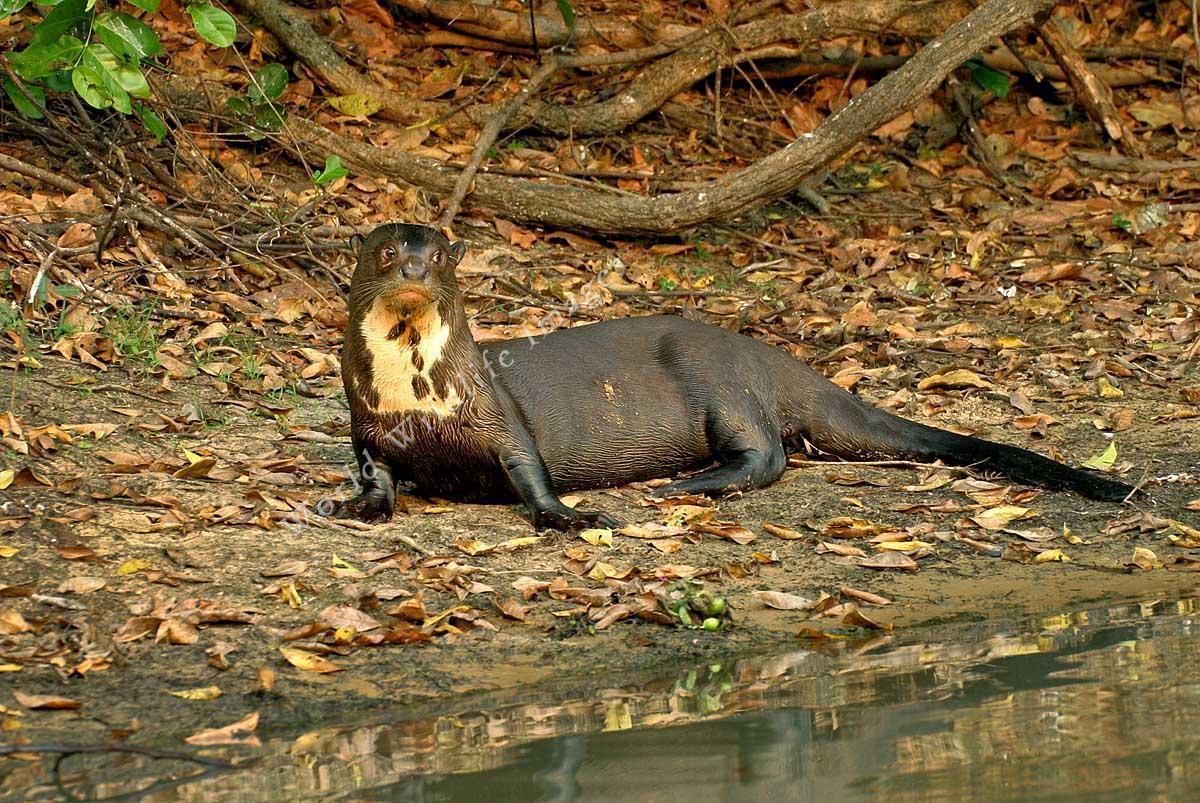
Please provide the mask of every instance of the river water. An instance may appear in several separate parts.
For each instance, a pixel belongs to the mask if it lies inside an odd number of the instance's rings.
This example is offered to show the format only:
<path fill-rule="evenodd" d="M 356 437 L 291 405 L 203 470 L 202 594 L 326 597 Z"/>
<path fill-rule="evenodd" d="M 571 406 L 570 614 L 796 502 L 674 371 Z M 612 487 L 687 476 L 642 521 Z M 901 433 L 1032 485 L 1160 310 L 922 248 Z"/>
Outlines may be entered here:
<path fill-rule="evenodd" d="M 565 801 L 651 801 L 697 803 L 747 801 L 1200 801 L 1200 598 L 1113 605 L 1032 618 L 1005 627 L 994 623 L 866 638 L 800 639 L 786 652 L 685 667 L 588 691 L 519 690 L 408 717 L 404 711 L 378 711 L 351 722 L 269 740 L 246 767 L 196 776 L 197 767 L 133 757 L 63 763 L 58 777 L 63 788 L 82 798 L 209 800 Z M 31 799 L 59 797 L 47 761 L 45 783 L 29 788 Z"/>

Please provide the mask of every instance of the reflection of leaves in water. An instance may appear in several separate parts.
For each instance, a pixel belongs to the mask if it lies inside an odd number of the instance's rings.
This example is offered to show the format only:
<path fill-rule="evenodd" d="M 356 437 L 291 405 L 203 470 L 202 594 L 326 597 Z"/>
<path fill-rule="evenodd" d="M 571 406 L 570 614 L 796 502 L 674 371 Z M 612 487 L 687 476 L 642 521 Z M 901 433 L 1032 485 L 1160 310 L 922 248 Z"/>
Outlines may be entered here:
<path fill-rule="evenodd" d="M 764 761 L 773 754 L 774 729 L 753 723 L 805 721 L 803 744 L 790 737 L 786 748 L 832 769 L 830 779 L 862 777 L 878 800 L 925 799 L 918 792 L 996 788 L 985 784 L 1025 784 L 1030 795 L 1068 782 L 1089 789 L 1125 789 L 1133 776 L 1118 779 L 1106 769 L 1080 776 L 1050 770 L 1056 761 L 1118 766 L 1123 755 L 1162 744 L 1164 717 L 1183 741 L 1172 759 L 1159 749 L 1154 760 L 1182 762 L 1196 751 L 1200 722 L 1200 643 L 1189 637 L 1186 618 L 1200 614 L 1200 600 L 1126 605 L 1041 617 L 1015 633 L 993 633 L 994 624 L 960 629 L 954 638 L 924 643 L 907 634 L 848 639 L 837 633 L 784 654 L 699 665 L 677 675 L 600 687 L 599 692 L 534 696 L 527 688 L 464 701 L 461 708 L 399 709 L 397 723 L 314 731 L 299 739 L 271 741 L 255 772 L 196 782 L 221 784 L 222 793 L 254 797 L 256 778 L 268 771 L 291 791 L 347 789 L 349 766 L 373 788 L 460 773 L 484 773 L 456 781 L 478 791 L 488 787 L 491 769 L 516 761 L 524 773 L 529 756 L 555 753 L 525 749 L 533 741 L 620 730 L 635 742 L 604 742 L 617 772 L 635 772 L 649 783 L 675 783 L 657 769 L 661 752 L 634 746 L 688 744 L 689 750 L 667 750 L 675 759 L 719 767 L 724 746 L 747 738 Z M 125 774 L 154 771 L 147 764 L 127 767 Z M 714 726 L 727 736 L 712 738 Z"/>

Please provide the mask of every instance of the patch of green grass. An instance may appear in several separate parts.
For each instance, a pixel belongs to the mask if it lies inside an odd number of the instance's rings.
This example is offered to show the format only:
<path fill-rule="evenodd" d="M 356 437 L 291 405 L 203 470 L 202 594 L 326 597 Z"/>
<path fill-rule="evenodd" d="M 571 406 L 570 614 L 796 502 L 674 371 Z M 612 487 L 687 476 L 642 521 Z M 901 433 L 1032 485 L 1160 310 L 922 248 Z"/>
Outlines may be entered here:
<path fill-rule="evenodd" d="M 236 326 L 216 341 L 217 345 L 228 346 L 234 348 L 243 353 L 251 351 L 255 349 L 257 342 L 257 337 L 251 332 Z"/>
<path fill-rule="evenodd" d="M 75 334 L 78 330 L 70 323 L 66 320 L 67 310 L 65 307 L 59 313 L 57 322 L 52 332 L 52 342 L 56 342 L 61 339 Z"/>
<path fill-rule="evenodd" d="M 288 406 L 295 407 L 299 406 L 300 398 L 295 389 L 294 383 L 289 383 L 284 387 L 275 389 L 268 391 L 265 395 L 268 400 L 273 404 L 281 406 Z"/>
<path fill-rule="evenodd" d="M 159 347 L 158 333 L 152 321 L 153 305 L 147 302 L 136 306 L 128 305 L 114 309 L 104 327 L 103 334 L 113 342 L 116 349 L 123 355 L 143 362 L 151 367 L 159 365 L 156 355 Z"/>
<path fill-rule="evenodd" d="M 241 368 L 242 373 L 249 381 L 259 381 L 263 376 L 263 358 L 256 354 L 252 354 L 244 359 Z"/>
<path fill-rule="evenodd" d="M 27 332 L 26 327 L 20 310 L 15 303 L 3 300 L 0 304 L 0 330 L 6 333 L 11 332 L 23 337 Z"/>

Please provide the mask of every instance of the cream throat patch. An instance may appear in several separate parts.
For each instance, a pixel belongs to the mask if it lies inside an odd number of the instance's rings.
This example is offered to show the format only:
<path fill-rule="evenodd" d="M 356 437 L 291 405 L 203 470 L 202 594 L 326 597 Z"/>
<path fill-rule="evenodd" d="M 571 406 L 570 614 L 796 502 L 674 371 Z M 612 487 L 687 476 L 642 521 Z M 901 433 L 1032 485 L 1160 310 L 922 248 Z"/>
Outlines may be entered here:
<path fill-rule="evenodd" d="M 450 326 L 442 320 L 436 305 L 432 304 L 411 319 L 401 319 L 388 309 L 381 299 L 376 298 L 362 321 L 361 332 L 372 363 L 370 382 L 379 402 L 372 410 L 380 414 L 425 412 L 441 417 L 450 416 L 463 402 L 459 387 L 462 383 L 435 379 L 434 375 L 451 332 Z"/>

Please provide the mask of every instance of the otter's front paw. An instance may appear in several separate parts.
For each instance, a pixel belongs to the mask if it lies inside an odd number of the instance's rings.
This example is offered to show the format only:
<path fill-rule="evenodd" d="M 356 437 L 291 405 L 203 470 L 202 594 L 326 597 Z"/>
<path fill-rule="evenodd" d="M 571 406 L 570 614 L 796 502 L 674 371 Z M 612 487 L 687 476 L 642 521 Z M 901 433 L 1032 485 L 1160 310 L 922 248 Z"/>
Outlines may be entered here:
<path fill-rule="evenodd" d="M 601 512 L 579 511 L 564 506 L 551 510 L 535 511 L 532 518 L 535 529 L 539 530 L 550 529 L 566 532 L 574 532 L 590 528 L 600 528 L 617 529 L 623 526 L 621 522 L 605 513 Z"/>
<path fill-rule="evenodd" d="M 388 521 L 391 517 L 393 509 L 386 497 L 381 498 L 370 494 L 361 495 L 335 504 L 332 514 L 333 518 L 351 519 L 367 523 L 380 523 Z"/>

